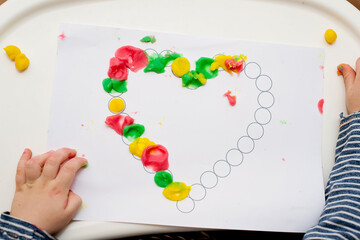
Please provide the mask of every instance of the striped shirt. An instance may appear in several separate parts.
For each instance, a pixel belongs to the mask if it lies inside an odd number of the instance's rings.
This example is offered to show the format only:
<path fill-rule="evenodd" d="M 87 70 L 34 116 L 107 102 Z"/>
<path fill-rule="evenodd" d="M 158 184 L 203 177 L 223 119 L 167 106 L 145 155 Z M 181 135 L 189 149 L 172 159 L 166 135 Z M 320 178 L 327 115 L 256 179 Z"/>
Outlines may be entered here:
<path fill-rule="evenodd" d="M 17 218 L 13 217 L 9 215 L 9 212 L 6 212 L 0 215 L 0 239 L 9 240 L 17 239 L 22 240 L 56 240 L 56 238 L 47 233 L 48 232 L 43 231 L 30 223 Z"/>
<path fill-rule="evenodd" d="M 325 192 L 325 207 L 317 225 L 307 231 L 303 239 L 339 239 L 343 240 L 360 239 L 360 111 L 344 118 L 341 114 L 341 119 L 335 155 L 335 163 L 331 172 L 329 178 Z"/>

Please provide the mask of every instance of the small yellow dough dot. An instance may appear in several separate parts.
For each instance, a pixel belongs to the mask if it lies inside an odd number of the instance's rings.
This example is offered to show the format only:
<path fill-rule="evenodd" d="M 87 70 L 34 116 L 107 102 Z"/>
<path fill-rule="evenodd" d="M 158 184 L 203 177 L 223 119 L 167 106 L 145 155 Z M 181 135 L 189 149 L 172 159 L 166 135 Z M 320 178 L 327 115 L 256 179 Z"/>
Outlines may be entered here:
<path fill-rule="evenodd" d="M 337 35 L 335 31 L 331 29 L 327 29 L 329 30 L 326 30 L 325 35 L 324 34 L 326 42 L 329 44 L 331 44 L 335 42 L 337 38 Z"/>
<path fill-rule="evenodd" d="M 142 138 L 140 137 L 136 139 L 129 145 L 129 151 L 134 155 L 141 158 L 143 152 L 145 148 L 149 146 L 153 146 L 156 145 L 155 143 L 151 141 L 147 138 Z"/>
<path fill-rule="evenodd" d="M 210 69 L 212 71 L 213 71 L 217 70 L 220 66 L 218 62 L 216 61 L 215 61 L 211 64 Z"/>
<path fill-rule="evenodd" d="M 11 60 L 15 60 L 16 56 L 20 54 L 21 52 L 19 48 L 15 46 L 11 45 L 8 46 L 4 48 L 4 49 L 7 55 Z"/>
<path fill-rule="evenodd" d="M 112 100 L 110 101 L 108 106 L 110 111 L 114 113 L 121 113 L 125 108 L 125 103 L 123 99 L 119 98 L 112 98 L 114 99 L 110 99 Z"/>
<path fill-rule="evenodd" d="M 191 188 L 191 186 L 187 186 L 185 183 L 181 182 L 174 182 L 170 184 L 164 189 L 163 194 L 166 198 L 172 201 L 179 201 L 184 199 L 189 195 Z"/>
<path fill-rule="evenodd" d="M 182 76 L 190 71 L 190 63 L 188 59 L 184 57 L 180 57 L 176 59 L 175 59 L 172 64 L 171 67 L 173 73 L 178 77 L 182 77 Z"/>
<path fill-rule="evenodd" d="M 205 77 L 202 73 L 200 73 L 198 79 L 203 85 L 207 82 L 206 78 Z"/>
<path fill-rule="evenodd" d="M 18 71 L 23 71 L 28 68 L 30 62 L 28 58 L 27 58 L 25 54 L 22 53 L 18 54 L 15 58 L 15 65 L 16 69 L 20 70 Z"/>

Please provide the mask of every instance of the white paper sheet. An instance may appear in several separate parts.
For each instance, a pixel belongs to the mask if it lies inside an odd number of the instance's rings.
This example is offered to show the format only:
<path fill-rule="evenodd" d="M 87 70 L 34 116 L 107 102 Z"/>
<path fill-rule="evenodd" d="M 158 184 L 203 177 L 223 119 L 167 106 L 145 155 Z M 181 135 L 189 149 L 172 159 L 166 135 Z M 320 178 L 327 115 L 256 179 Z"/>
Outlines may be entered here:
<path fill-rule="evenodd" d="M 66 146 L 76 148 L 79 156 L 85 156 L 89 162 L 88 168 L 80 171 L 71 189 L 82 197 L 84 203 L 75 220 L 99 220 L 210 228 L 303 232 L 316 223 L 324 205 L 324 200 L 321 161 L 321 116 L 317 105 L 322 96 L 322 87 L 324 54 L 323 49 L 223 39 L 216 39 L 123 29 L 63 24 L 60 31 L 65 38 L 59 38 L 59 43 L 49 136 L 49 148 L 54 149 Z M 213 57 L 221 52 L 230 55 L 244 54 L 249 57 L 244 71 L 238 76 L 220 72 L 218 77 L 208 80 L 207 84 L 193 91 L 182 87 L 181 80 L 173 75 L 169 66 L 163 74 L 128 71 L 128 91 L 121 96 L 126 102 L 125 112 L 146 128 L 144 136 L 168 148 L 170 169 L 176 181 L 181 181 L 193 186 L 189 198 L 178 202 L 169 201 L 162 194 L 163 189 L 156 186 L 153 179 L 154 175 L 145 170 L 141 163 L 129 153 L 127 141 L 103 123 L 106 117 L 112 115 L 107 106 L 111 96 L 102 89 L 102 80 L 106 78 L 110 59 L 118 48 L 125 45 L 130 45 L 144 49 L 151 48 L 157 51 L 170 50 L 183 54 L 191 62 L 191 68 L 195 70 L 195 61 L 201 57 Z M 237 96 L 237 104 L 232 108 L 223 94 L 230 90 Z M 140 39 L 147 35 L 156 35 L 157 43 L 141 43 Z"/>

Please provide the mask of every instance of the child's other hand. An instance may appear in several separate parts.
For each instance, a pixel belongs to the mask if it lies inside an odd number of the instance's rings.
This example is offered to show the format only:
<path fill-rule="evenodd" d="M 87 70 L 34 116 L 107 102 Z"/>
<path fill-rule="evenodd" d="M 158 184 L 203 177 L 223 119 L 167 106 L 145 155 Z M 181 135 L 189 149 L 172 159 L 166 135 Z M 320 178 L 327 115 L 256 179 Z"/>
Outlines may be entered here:
<path fill-rule="evenodd" d="M 87 160 L 76 156 L 76 151 L 72 149 L 65 148 L 55 151 L 51 151 L 33 158 L 31 150 L 26 149 L 22 155 L 18 164 L 16 176 L 16 190 L 11 209 L 10 215 L 21 219 L 27 221 L 51 234 L 58 232 L 69 223 L 82 204 L 81 198 L 70 190 L 71 185 L 78 170 L 86 164 Z"/>
<path fill-rule="evenodd" d="M 345 85 L 346 103 L 348 114 L 351 114 L 360 110 L 360 58 L 357 58 L 355 71 L 350 65 L 346 64 L 340 64 L 338 67 L 339 72 L 341 72 L 343 76 Z"/>

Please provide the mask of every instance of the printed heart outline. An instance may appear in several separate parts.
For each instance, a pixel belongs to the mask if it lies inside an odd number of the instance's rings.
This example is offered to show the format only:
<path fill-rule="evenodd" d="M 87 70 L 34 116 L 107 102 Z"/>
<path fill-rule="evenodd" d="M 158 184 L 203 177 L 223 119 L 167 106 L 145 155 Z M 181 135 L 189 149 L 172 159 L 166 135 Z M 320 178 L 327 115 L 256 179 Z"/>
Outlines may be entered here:
<path fill-rule="evenodd" d="M 185 199 L 180 201 L 176 201 L 176 207 L 180 212 L 185 213 L 190 213 L 195 210 L 196 203 L 204 199 L 207 194 L 207 190 L 215 188 L 218 184 L 220 178 L 225 178 L 229 176 L 231 172 L 232 167 L 236 167 L 240 166 L 243 162 L 246 154 L 250 154 L 255 148 L 255 142 L 261 139 L 264 135 L 264 126 L 271 122 L 272 118 L 271 112 L 269 109 L 274 105 L 275 101 L 275 97 L 270 91 L 273 85 L 273 81 L 268 75 L 262 74 L 262 70 L 259 64 L 255 62 L 244 62 L 244 66 L 243 71 L 248 79 L 253 80 L 258 91 L 259 89 L 259 93 L 257 97 L 257 102 L 259 106 L 254 113 L 254 121 L 248 124 L 246 130 L 246 135 L 241 136 L 237 141 L 236 148 L 231 148 L 226 152 L 225 156 L 225 160 L 221 159 L 214 162 L 212 170 L 206 170 L 200 175 L 200 179 L 199 183 L 195 183 L 191 185 L 192 189 L 189 194 Z M 228 173 L 224 175 L 220 175 L 216 173 L 216 165 L 220 163 L 221 161 L 227 164 L 229 168 Z M 213 174 L 216 179 L 216 183 L 212 186 L 205 186 L 203 178 L 207 174 Z M 229 162 L 229 154 L 234 151 L 241 154 L 241 159 L 239 163 L 233 164 Z M 250 133 L 250 128 L 253 124 L 257 125 L 261 127 L 261 135 L 257 137 L 252 137 Z M 246 139 L 251 141 L 252 145 L 251 149 L 245 151 L 243 148 L 239 147 L 239 143 L 242 139 Z M 250 76 L 246 71 L 249 65 L 253 64 L 258 67 L 259 73 L 255 76 Z M 195 198 L 190 195 L 194 192 L 193 188 L 196 186 L 200 186 L 204 192 L 202 197 Z M 271 104 L 265 106 L 262 104 L 260 99 L 262 94 L 269 94 L 271 98 Z M 268 120 L 264 122 L 259 122 L 257 115 L 258 111 L 266 111 L 268 115 Z M 268 78 L 268 86 L 265 90 L 260 87 L 258 82 L 260 77 L 264 77 Z M 149 48 L 144 50 L 145 53 L 148 49 L 149 50 L 153 51 L 159 55 L 165 52 L 173 52 L 170 50 L 164 50 L 159 53 L 154 49 Z M 190 207 L 187 207 L 187 210 L 182 209 L 181 204 L 186 204 L 190 199 Z M 114 95 L 111 93 L 107 93 L 113 98 L 118 98 L 124 93 L 121 93 Z M 126 139 L 122 134 L 121 138 L 125 145 L 130 146 Z M 142 164 L 145 171 L 150 174 L 154 174 L 157 172 L 150 171 Z M 130 153 L 135 159 L 141 162 L 141 158 L 138 157 Z M 170 169 L 165 170 L 173 176 L 173 175 Z M 125 111 L 120 113 L 129 116 Z M 124 101 L 126 105 L 126 100 L 122 98 Z M 187 88 L 194 91 L 195 89 Z M 169 64 L 166 68 L 171 66 Z"/>

